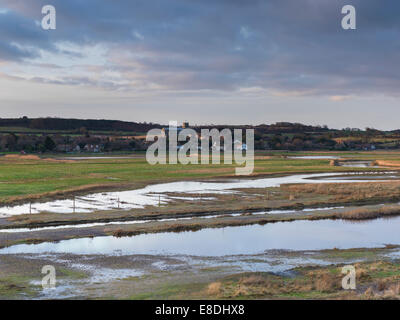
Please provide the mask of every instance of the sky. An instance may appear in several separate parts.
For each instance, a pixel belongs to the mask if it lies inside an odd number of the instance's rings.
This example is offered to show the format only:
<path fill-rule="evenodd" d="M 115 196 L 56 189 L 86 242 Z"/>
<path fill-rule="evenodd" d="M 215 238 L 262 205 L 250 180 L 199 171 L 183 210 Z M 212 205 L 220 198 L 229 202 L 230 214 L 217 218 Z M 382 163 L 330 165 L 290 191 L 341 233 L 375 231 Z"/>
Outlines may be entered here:
<path fill-rule="evenodd" d="M 127 0 L 0 0 L 0 117 L 59 117 L 109 119 L 166 123 L 171 120 L 188 121 L 193 124 L 259 124 L 286 121 L 325 125 L 335 128 L 350 127 L 388 129 L 400 128 L 399 90 L 400 86 L 400 1 L 394 0 Z M 341 25 L 343 6 L 349 4 L 356 8 L 357 30 L 344 30 Z M 45 4 L 56 7 L 56 30 L 42 30 L 42 8 Z"/>

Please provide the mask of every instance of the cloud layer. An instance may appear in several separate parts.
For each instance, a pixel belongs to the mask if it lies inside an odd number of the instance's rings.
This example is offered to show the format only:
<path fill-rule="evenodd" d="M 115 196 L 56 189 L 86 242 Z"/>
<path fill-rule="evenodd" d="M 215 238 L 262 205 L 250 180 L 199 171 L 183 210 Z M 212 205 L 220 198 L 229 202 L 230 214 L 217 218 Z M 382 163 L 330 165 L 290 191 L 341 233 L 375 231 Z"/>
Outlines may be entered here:
<path fill-rule="evenodd" d="M 181 0 L 124 1 L 92 0 L 55 0 L 51 1 L 57 10 L 57 31 L 44 31 L 40 28 L 41 6 L 48 4 L 48 0 L 29 1 L 1 0 L 0 5 L 0 57 L 2 73 L 36 81 L 63 84 L 98 86 L 118 90 L 238 90 L 242 88 L 261 88 L 284 94 L 345 96 L 372 92 L 396 95 L 399 87 L 400 21 L 398 17 L 400 6 L 399 1 L 353 0 L 352 4 L 357 8 L 357 30 L 347 31 L 341 29 L 341 8 L 349 1 L 337 0 L 266 1 L 212 0 L 191 1 Z"/>

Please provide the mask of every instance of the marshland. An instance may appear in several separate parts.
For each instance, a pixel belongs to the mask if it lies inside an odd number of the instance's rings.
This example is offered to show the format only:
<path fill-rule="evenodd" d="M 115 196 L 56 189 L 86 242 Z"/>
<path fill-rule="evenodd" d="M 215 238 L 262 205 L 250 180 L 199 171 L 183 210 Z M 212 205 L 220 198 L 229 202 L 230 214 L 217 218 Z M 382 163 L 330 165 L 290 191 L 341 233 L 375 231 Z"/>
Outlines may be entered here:
<path fill-rule="evenodd" d="M 393 151 L 369 152 L 256 152 L 254 175 L 236 178 L 234 165 L 148 165 L 143 154 L 64 158 L 54 155 L 29 156 L 9 155 L 0 157 L 0 296 L 5 299 L 87 298 L 96 299 L 177 299 L 182 298 L 279 299 L 318 298 L 337 299 L 379 299 L 399 297 L 398 272 L 400 238 L 396 232 L 400 225 L 400 153 Z M 358 290 L 348 291 L 341 289 L 340 267 L 349 264 L 357 266 Z M 41 267 L 52 264 L 57 270 L 57 285 L 55 289 L 41 289 Z"/>

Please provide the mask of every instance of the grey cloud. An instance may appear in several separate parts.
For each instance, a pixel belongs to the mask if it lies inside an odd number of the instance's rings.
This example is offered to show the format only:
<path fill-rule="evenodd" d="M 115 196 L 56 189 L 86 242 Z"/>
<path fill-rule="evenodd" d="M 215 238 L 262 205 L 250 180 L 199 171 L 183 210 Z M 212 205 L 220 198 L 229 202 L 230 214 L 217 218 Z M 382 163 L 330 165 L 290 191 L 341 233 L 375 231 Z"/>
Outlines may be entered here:
<path fill-rule="evenodd" d="M 56 31 L 45 33 L 32 26 L 34 20 L 40 18 L 40 8 L 48 2 L 44 0 L 30 1 L 2 0 L 2 6 L 10 9 L 9 18 L 0 23 L 0 59 L 26 58 L 35 55 L 40 48 L 56 52 L 56 41 L 69 41 L 78 45 L 94 45 L 100 43 L 123 53 L 130 53 L 127 58 L 136 65 L 112 59 L 108 67 L 119 71 L 129 81 L 132 72 L 141 72 L 143 80 L 173 89 L 190 90 L 212 89 L 219 90 L 234 90 L 238 88 L 255 86 L 267 89 L 318 95 L 335 95 L 358 94 L 375 92 L 396 95 L 400 84 L 399 50 L 400 46 L 400 21 L 398 17 L 400 6 L 399 1 L 351 0 L 357 10 L 358 30 L 346 32 L 340 28 L 341 7 L 349 2 L 342 0 L 263 0 L 200 0 L 196 1 L 178 0 L 127 1 L 87 0 L 53 0 L 58 16 Z M 92 85 L 97 86 L 100 82 L 85 78 L 72 80 L 67 78 L 60 83 Z M 18 43 L 33 47 L 33 51 L 25 52 L 8 44 L 13 38 Z"/>

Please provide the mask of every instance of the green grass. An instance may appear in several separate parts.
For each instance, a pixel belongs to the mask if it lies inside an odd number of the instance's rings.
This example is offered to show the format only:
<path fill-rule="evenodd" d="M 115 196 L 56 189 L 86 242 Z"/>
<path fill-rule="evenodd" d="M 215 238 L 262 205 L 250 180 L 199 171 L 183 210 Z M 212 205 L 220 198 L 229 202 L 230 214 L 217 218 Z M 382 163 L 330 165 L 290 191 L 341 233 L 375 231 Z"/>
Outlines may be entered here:
<path fill-rule="evenodd" d="M 32 296 L 35 294 L 35 289 L 29 282 L 32 278 L 25 276 L 17 275 L 13 275 L 3 276 L 0 280 L 0 298 L 5 299 L 13 299 L 22 294 Z"/>
<path fill-rule="evenodd" d="M 284 294 L 278 295 L 277 298 L 282 298 L 286 299 L 288 298 L 307 299 L 323 299 L 329 297 L 329 295 L 331 294 L 318 291 L 311 291 L 307 292 L 295 292 Z"/>
<path fill-rule="evenodd" d="M 150 292 L 140 293 L 129 297 L 129 300 L 155 300 L 178 299 L 190 299 L 190 297 L 196 297 L 204 289 L 205 285 L 201 283 L 179 284 L 173 283 L 169 283 L 161 286 Z"/>
<path fill-rule="evenodd" d="M 395 277 L 400 276 L 400 270 L 380 270 L 382 271 L 373 272 L 370 274 L 372 278 L 380 278 Z"/>
<path fill-rule="evenodd" d="M 357 250 L 352 249 L 348 250 L 331 250 L 324 252 L 323 257 L 326 256 L 330 258 L 339 259 L 346 259 L 344 260 L 351 259 L 355 259 L 368 258 L 375 257 L 379 251 L 377 250 L 372 249 L 368 250 Z"/>
<path fill-rule="evenodd" d="M 6 201 L 14 197 L 23 197 L 29 195 L 41 195 L 55 191 L 60 191 L 93 185 L 109 185 L 155 183 L 155 182 L 188 179 L 230 176 L 235 174 L 236 164 L 228 165 L 224 164 L 216 165 L 184 165 L 180 164 L 172 165 L 158 165 L 152 166 L 148 164 L 143 156 L 142 158 L 122 159 L 94 159 L 69 162 L 52 162 L 44 160 L 25 160 L 0 157 L 0 201 Z M 273 157 L 269 159 L 255 159 L 255 174 L 329 172 L 338 171 L 349 171 L 348 168 L 330 166 L 328 160 L 285 159 L 278 157 Z M 400 159 L 400 155 L 398 153 L 396 158 Z"/>
<path fill-rule="evenodd" d="M 72 279 L 77 280 L 84 279 L 88 278 L 88 274 L 82 271 L 64 268 L 60 267 L 57 267 L 56 269 L 56 273 L 57 277 L 62 278 Z"/>

